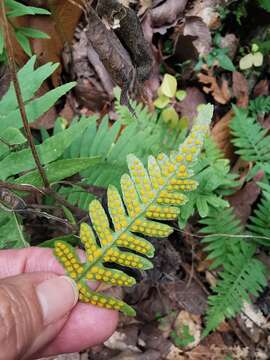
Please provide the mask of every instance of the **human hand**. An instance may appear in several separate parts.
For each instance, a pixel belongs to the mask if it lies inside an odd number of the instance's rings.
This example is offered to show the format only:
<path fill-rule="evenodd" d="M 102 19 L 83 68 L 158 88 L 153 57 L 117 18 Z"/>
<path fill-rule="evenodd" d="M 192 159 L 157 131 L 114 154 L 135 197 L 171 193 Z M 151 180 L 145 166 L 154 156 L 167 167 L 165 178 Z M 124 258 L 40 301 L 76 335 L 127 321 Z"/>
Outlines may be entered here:
<path fill-rule="evenodd" d="M 112 334 L 116 327 L 118 317 L 117 312 L 92 306 L 88 304 L 78 303 L 78 295 L 76 287 L 72 280 L 63 276 L 63 270 L 54 257 L 51 249 L 33 248 L 17 250 L 0 250 L 0 360 L 31 359 L 63 353 L 79 351 L 103 342 Z"/>

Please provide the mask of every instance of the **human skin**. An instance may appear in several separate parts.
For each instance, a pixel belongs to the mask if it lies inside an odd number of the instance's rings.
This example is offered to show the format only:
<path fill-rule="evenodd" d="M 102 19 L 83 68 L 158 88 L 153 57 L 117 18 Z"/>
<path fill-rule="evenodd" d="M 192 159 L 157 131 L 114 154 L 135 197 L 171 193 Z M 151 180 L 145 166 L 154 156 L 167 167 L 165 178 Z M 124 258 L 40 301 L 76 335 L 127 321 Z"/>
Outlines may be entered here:
<path fill-rule="evenodd" d="M 76 352 L 104 342 L 114 331 L 117 325 L 118 317 L 117 312 L 77 302 L 77 297 L 74 305 L 73 295 L 68 299 L 72 286 L 64 281 L 67 285 L 62 288 L 58 287 L 60 275 L 65 274 L 62 268 L 53 255 L 51 249 L 33 247 L 19 250 L 0 250 L 0 360 L 19 359 L 34 359 L 39 357 L 71 352 Z M 36 294 L 40 285 L 45 286 L 48 279 L 54 279 L 55 290 L 50 295 L 52 299 L 56 296 L 58 302 L 49 320 L 44 321 L 44 314 L 39 298 Z M 57 311 L 61 312 L 61 317 L 57 318 Z M 59 299 L 64 302 L 62 307 L 59 303 Z M 52 282 L 50 282 L 50 289 L 53 289 Z"/>

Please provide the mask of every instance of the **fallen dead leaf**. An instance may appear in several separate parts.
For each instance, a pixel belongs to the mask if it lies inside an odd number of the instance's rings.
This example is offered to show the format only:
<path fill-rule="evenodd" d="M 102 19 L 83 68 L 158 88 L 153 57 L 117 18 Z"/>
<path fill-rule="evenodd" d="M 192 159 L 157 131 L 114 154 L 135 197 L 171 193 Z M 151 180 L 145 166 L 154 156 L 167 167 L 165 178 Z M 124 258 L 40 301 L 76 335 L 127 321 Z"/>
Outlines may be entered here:
<path fill-rule="evenodd" d="M 216 78 L 213 74 L 213 70 L 208 68 L 207 66 L 204 66 L 204 69 L 203 69 L 205 73 L 201 72 L 198 75 L 199 82 L 207 86 L 203 86 L 203 89 L 206 94 L 212 94 L 213 98 L 220 104 L 224 104 L 228 103 L 231 98 L 231 96 L 229 88 L 228 81 L 221 77 L 220 82 L 222 83 L 219 85 Z"/>
<path fill-rule="evenodd" d="M 177 112 L 181 113 L 181 116 L 186 117 L 190 120 L 190 123 L 197 115 L 197 109 L 198 105 L 206 103 L 206 100 L 204 94 L 196 87 L 189 87 L 185 89 L 186 93 L 186 97 L 181 102 L 177 102 L 175 106 Z"/>
<path fill-rule="evenodd" d="M 262 179 L 264 175 L 263 172 L 259 172 L 254 178 L 243 187 L 232 195 L 227 197 L 227 199 L 232 207 L 234 208 L 236 216 L 240 219 L 243 225 L 245 225 L 251 213 L 252 206 L 257 199 L 261 192 L 261 189 L 257 183 Z"/>
<path fill-rule="evenodd" d="M 52 12 L 52 16 L 40 16 L 36 15 L 27 17 L 28 21 L 27 27 L 31 27 L 36 28 L 46 33 L 50 36 L 50 39 L 32 39 L 31 43 L 33 51 L 38 57 L 40 64 L 44 64 L 50 61 L 55 62 L 61 62 L 61 56 L 65 43 L 70 44 L 73 39 L 74 31 L 82 12 L 80 8 L 67 1 L 55 0 L 51 4 L 50 9 Z M 54 87 L 58 86 L 61 82 L 61 75 L 62 69 L 60 65 L 57 70 L 52 75 L 52 80 Z"/>
<path fill-rule="evenodd" d="M 234 161 L 236 157 L 234 153 L 234 149 L 232 144 L 231 143 L 231 137 L 229 125 L 231 120 L 233 116 L 234 115 L 232 110 L 231 110 L 223 116 L 214 126 L 211 132 L 211 136 L 214 141 L 219 148 L 224 154 L 226 158 L 227 158 L 232 162 Z"/>
<path fill-rule="evenodd" d="M 209 29 L 202 19 L 199 17 L 195 16 L 185 17 L 185 23 L 183 33 L 184 36 L 191 36 L 195 38 L 193 42 L 194 45 L 197 51 L 200 56 L 205 55 L 206 55 L 210 52 L 212 39 L 211 34 Z"/>
<path fill-rule="evenodd" d="M 246 79 L 242 73 L 238 72 L 233 72 L 232 83 L 232 88 L 233 94 L 237 99 L 237 106 L 245 108 L 248 106 L 249 98 L 249 87 L 247 79 Z"/>

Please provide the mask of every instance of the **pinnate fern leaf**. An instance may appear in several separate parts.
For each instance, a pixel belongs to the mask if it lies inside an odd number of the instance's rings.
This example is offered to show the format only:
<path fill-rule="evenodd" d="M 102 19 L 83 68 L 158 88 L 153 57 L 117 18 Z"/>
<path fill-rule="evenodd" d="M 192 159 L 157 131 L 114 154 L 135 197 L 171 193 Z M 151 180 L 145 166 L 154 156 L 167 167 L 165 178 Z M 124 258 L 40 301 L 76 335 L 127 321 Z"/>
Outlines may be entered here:
<path fill-rule="evenodd" d="M 249 296 L 252 295 L 257 296 L 267 284 L 266 277 L 266 269 L 262 262 L 261 262 L 254 257 L 255 247 L 244 243 L 243 242 L 241 248 L 233 254 L 229 256 L 229 260 L 224 266 L 224 271 L 219 273 L 219 280 L 214 290 L 214 294 L 208 298 L 207 325 L 203 335 L 206 336 L 220 324 L 226 318 L 231 318 L 241 311 L 244 302 L 249 302 L 250 300 Z"/>
<path fill-rule="evenodd" d="M 254 213 L 250 218 L 250 222 L 247 227 L 254 235 L 254 240 L 258 243 L 265 246 L 270 246 L 270 220 L 269 222 L 270 216 L 270 186 L 265 184 L 261 184 L 261 187 L 264 189 L 262 199 Z"/>
<path fill-rule="evenodd" d="M 269 113 L 270 111 L 270 96 L 260 96 L 250 101 L 249 106 L 249 110 L 252 112 L 250 113 L 257 115 L 255 114 Z"/>
<path fill-rule="evenodd" d="M 243 234 L 243 228 L 241 224 L 239 219 L 234 215 L 232 208 L 228 208 L 226 209 L 212 209 L 212 210 L 207 218 L 201 220 L 200 223 L 206 225 L 202 228 L 201 232 L 205 234 L 210 234 L 210 236 L 206 236 L 202 241 L 203 243 L 207 244 L 204 250 L 208 252 L 208 259 L 213 261 L 209 269 L 213 269 L 225 264 L 229 261 L 229 257 L 240 247 L 240 243 L 244 240 L 240 235 Z"/>
<path fill-rule="evenodd" d="M 267 133 L 267 129 L 262 128 L 258 122 L 257 122 L 255 117 L 249 117 L 248 113 L 246 110 L 238 108 L 234 106 L 235 117 L 233 119 L 230 125 L 233 137 L 234 137 L 232 141 L 237 149 L 236 153 L 240 155 L 244 160 L 249 161 L 256 162 L 256 166 L 259 170 L 259 168 L 266 169 L 267 165 L 270 161 L 270 137 Z"/>
<path fill-rule="evenodd" d="M 185 204 L 187 197 L 182 193 L 194 190 L 198 184 L 192 178 L 192 166 L 199 156 L 205 137 L 208 132 L 213 110 L 212 105 L 204 105 L 200 109 L 197 119 L 188 137 L 178 150 L 173 152 L 168 156 L 162 153 L 156 157 L 150 156 L 148 160 L 148 171 L 144 166 L 142 162 L 132 154 L 128 156 L 128 162 L 129 174 L 124 174 L 121 178 L 121 184 L 122 196 L 114 186 L 108 186 L 108 210 L 113 227 L 100 202 L 95 200 L 90 203 L 89 212 L 93 228 L 85 223 L 81 224 L 80 235 L 87 257 L 86 261 L 80 260 L 75 251 L 70 245 L 62 241 L 55 241 L 55 254 L 64 267 L 68 275 L 76 281 L 80 294 L 80 301 L 111 309 L 117 309 L 128 315 L 134 315 L 134 310 L 122 301 L 91 290 L 87 283 L 87 280 L 102 282 L 112 285 L 119 285 L 132 286 L 136 280 L 123 271 L 110 268 L 106 264 L 116 264 L 124 267 L 145 270 L 152 268 L 152 263 L 146 258 L 151 258 L 155 252 L 151 243 L 138 234 L 164 238 L 173 232 L 172 227 L 159 221 L 177 219 L 179 212 L 179 206 Z"/>

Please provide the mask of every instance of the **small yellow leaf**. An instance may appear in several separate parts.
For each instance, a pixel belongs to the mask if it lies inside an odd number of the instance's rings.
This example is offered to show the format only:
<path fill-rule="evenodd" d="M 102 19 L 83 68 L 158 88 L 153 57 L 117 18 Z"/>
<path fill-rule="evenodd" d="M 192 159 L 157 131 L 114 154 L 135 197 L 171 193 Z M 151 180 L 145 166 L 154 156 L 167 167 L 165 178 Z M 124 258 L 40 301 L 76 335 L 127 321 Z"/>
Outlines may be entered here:
<path fill-rule="evenodd" d="M 260 52 L 255 52 L 257 53 L 253 54 L 253 63 L 255 67 L 259 67 L 262 66 L 263 62 L 263 54 Z"/>
<path fill-rule="evenodd" d="M 239 63 L 239 66 L 241 70 L 245 70 L 250 69 L 253 65 L 253 54 L 249 54 L 247 55 L 242 58 L 241 59 Z"/>
<path fill-rule="evenodd" d="M 163 81 L 160 87 L 161 92 L 162 94 L 167 96 L 167 97 L 171 98 L 175 97 L 177 89 L 177 81 L 175 77 L 169 74 L 165 74 L 164 77 Z"/>
<path fill-rule="evenodd" d="M 161 109 L 165 108 L 169 103 L 170 102 L 170 98 L 165 95 L 160 95 L 154 102 L 155 107 Z"/>
<path fill-rule="evenodd" d="M 179 118 L 178 114 L 174 108 L 172 107 L 171 107 L 164 109 L 162 112 L 162 116 L 163 120 L 167 123 L 171 123 L 173 127 L 174 126 L 178 126 L 177 125 Z"/>
<path fill-rule="evenodd" d="M 183 101 L 187 95 L 186 91 L 182 90 L 178 90 L 176 93 L 176 99 L 179 101 Z"/>

